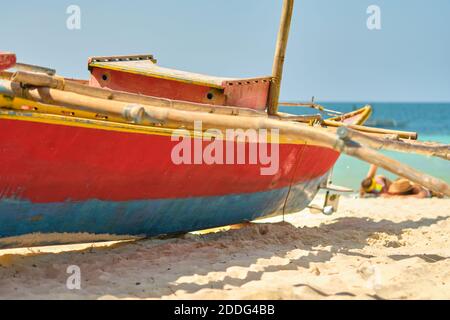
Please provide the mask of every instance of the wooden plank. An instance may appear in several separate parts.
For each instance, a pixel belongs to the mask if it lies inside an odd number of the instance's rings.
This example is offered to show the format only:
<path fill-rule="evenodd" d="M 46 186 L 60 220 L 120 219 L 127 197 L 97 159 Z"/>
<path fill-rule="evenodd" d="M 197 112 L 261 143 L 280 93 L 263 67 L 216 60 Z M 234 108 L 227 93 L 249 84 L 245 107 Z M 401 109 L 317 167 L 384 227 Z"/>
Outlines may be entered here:
<path fill-rule="evenodd" d="M 224 90 L 223 84 L 224 82 L 237 79 L 218 77 L 166 68 L 156 65 L 152 60 L 147 59 L 145 60 L 112 60 L 108 61 L 104 60 L 93 60 L 89 64 L 90 69 L 98 68 L 123 72 L 168 80 L 209 87 Z"/>
<path fill-rule="evenodd" d="M 49 87 L 92 97 L 138 104 L 151 105 L 157 107 L 173 108 L 182 110 L 199 111 L 220 114 L 259 116 L 268 116 L 265 112 L 251 109 L 227 106 L 219 106 L 208 104 L 195 103 L 177 100 L 171 100 L 163 98 L 148 96 L 103 88 L 89 86 L 82 82 L 70 80 L 60 77 L 51 77 L 46 75 L 26 72 L 17 72 L 13 75 L 9 74 L 5 74 L 5 78 L 12 81 L 39 87 Z"/>
<path fill-rule="evenodd" d="M 269 95 L 268 110 L 269 115 L 276 115 L 278 111 L 279 101 L 280 92 L 283 75 L 283 71 L 285 58 L 289 36 L 294 5 L 294 0 L 284 0 L 283 5 L 282 14 L 277 42 L 272 74 L 273 79 L 272 82 Z"/>
<path fill-rule="evenodd" d="M 104 114 L 109 113 L 124 117 L 128 122 L 145 124 L 149 122 L 154 125 L 158 124 L 168 128 L 178 128 L 182 126 L 189 130 L 194 130 L 196 121 L 201 121 L 204 129 L 213 128 L 217 129 L 238 128 L 245 130 L 250 129 L 278 129 L 281 135 L 295 139 L 302 139 L 308 143 L 312 143 L 344 153 L 387 170 L 399 176 L 421 185 L 435 192 L 450 196 L 450 187 L 446 182 L 418 171 L 413 168 L 364 146 L 352 140 L 344 141 L 335 134 L 329 132 L 325 129 L 318 127 L 314 127 L 262 117 L 239 117 L 228 115 L 222 115 L 200 112 L 196 112 L 163 108 L 111 101 L 48 88 L 41 88 L 37 89 L 23 88 L 17 83 L 12 83 L 4 81 L 4 87 L 13 92 L 16 96 L 41 102 L 66 106 L 78 110 L 92 111 Z"/>
<path fill-rule="evenodd" d="M 291 121 L 309 123 L 313 122 L 322 123 L 323 121 L 322 117 L 320 114 L 312 115 L 292 115 L 283 113 L 279 113 L 275 116 L 270 116 L 270 118 L 272 118 L 280 120 Z"/>
<path fill-rule="evenodd" d="M 382 149 L 407 153 L 414 153 L 429 156 L 434 156 L 442 158 L 446 160 L 450 160 L 450 145 L 445 145 L 433 143 L 426 143 L 414 141 L 406 141 L 397 139 L 374 137 L 351 129 L 347 127 L 340 127 L 337 132 L 340 138 L 348 140 L 353 140 L 378 150 Z"/>
<path fill-rule="evenodd" d="M 324 120 L 324 124 L 331 127 L 340 127 L 347 126 L 347 127 L 357 131 L 368 133 L 381 134 L 392 135 L 396 135 L 401 138 L 404 139 L 418 140 L 418 133 L 416 132 L 411 132 L 392 130 L 377 128 L 370 127 L 358 125 L 346 124 L 341 122 L 330 120 Z"/>

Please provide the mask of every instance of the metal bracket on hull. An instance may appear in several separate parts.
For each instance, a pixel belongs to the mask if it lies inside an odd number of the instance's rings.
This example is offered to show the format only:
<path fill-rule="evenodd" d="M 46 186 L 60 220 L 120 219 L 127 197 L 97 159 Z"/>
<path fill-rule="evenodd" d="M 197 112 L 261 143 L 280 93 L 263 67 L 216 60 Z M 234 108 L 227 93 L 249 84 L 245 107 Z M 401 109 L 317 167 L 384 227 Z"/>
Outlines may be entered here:
<path fill-rule="evenodd" d="M 331 215 L 337 211 L 339 206 L 339 201 L 342 194 L 355 192 L 354 190 L 349 188 L 344 187 L 335 185 L 332 184 L 332 171 L 331 171 L 325 183 L 319 188 L 326 191 L 325 199 L 323 207 L 315 205 L 311 205 L 308 207 L 312 213 L 322 213 L 325 215 Z"/>

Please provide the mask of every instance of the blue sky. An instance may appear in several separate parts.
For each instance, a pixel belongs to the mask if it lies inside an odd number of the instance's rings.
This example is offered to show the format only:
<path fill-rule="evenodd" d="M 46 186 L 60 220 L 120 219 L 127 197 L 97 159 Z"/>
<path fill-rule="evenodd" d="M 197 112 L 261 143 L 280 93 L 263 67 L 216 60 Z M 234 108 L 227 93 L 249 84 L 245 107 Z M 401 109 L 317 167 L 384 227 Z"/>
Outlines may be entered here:
<path fill-rule="evenodd" d="M 0 21 L 0 50 L 15 51 L 20 61 L 56 68 L 61 75 L 88 78 L 86 65 L 88 56 L 145 53 L 153 53 L 161 65 L 191 71 L 224 76 L 249 77 L 270 74 L 281 8 L 281 0 L 171 0 L 157 1 L 149 0 L 107 1 L 67 0 L 11 1 L 4 7 Z M 288 50 L 282 93 L 282 100 L 308 100 L 313 96 L 322 101 L 450 101 L 450 0 L 297 0 Z M 71 31 L 66 28 L 66 8 L 73 3 L 82 9 L 81 30 Z M 366 26 L 368 5 L 377 5 L 381 8 L 382 30 L 370 31 Z"/>

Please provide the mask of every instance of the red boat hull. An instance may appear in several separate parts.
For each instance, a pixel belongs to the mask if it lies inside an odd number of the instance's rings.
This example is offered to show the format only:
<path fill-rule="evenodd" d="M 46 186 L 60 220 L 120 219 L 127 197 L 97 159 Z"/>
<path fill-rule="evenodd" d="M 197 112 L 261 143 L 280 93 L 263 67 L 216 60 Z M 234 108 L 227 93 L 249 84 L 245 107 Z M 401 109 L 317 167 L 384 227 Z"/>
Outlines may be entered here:
<path fill-rule="evenodd" d="M 27 200 L 38 203 L 93 200 L 118 201 L 199 197 L 258 192 L 287 187 L 321 177 L 326 174 L 338 158 L 338 153 L 329 149 L 316 146 L 289 144 L 280 144 L 280 167 L 278 175 L 264 176 L 260 174 L 261 165 L 239 164 L 231 165 L 175 165 L 171 158 L 171 152 L 177 143 L 172 141 L 170 136 L 113 131 L 26 121 L 0 120 L 0 131 L 2 132 L 0 178 L 0 192 L 3 197 Z"/>

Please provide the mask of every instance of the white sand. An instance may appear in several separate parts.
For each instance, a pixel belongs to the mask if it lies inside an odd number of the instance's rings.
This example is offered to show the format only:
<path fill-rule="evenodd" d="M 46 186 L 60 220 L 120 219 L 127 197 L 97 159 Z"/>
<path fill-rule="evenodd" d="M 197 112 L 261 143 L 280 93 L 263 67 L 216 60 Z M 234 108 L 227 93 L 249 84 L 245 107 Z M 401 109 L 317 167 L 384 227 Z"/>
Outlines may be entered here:
<path fill-rule="evenodd" d="M 374 299 L 435 299 L 439 298 L 450 299 L 450 200 L 429 199 L 425 200 L 377 199 L 343 199 L 339 213 L 331 217 L 310 214 L 306 212 L 287 217 L 288 223 L 277 223 L 250 225 L 238 230 L 206 235 L 188 235 L 182 238 L 166 240 L 149 240 L 124 243 L 110 242 L 105 249 L 96 247 L 92 244 L 28 249 L 0 250 L 0 299 L 113 299 L 117 298 L 178 299 Z M 66 288 L 67 268 L 70 264 L 81 267 L 81 290 L 70 291 Z"/>

